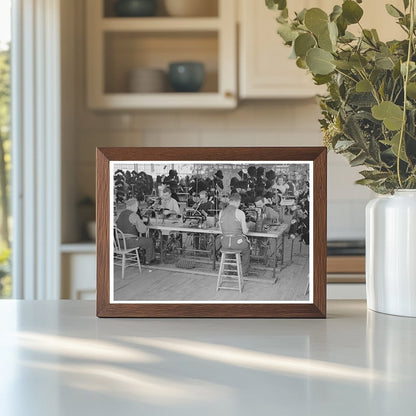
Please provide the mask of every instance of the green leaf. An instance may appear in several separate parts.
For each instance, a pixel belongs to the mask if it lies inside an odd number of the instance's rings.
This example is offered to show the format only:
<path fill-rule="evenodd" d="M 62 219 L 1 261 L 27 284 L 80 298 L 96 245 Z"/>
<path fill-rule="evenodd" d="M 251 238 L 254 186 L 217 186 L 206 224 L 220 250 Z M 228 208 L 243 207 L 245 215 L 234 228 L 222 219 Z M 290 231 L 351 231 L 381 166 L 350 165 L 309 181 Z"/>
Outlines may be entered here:
<path fill-rule="evenodd" d="M 296 59 L 296 63 L 297 67 L 301 68 L 302 69 L 308 69 L 305 58 L 303 57 L 299 57 Z"/>
<path fill-rule="evenodd" d="M 360 179 L 355 181 L 355 184 L 361 185 L 368 186 L 374 183 L 375 181 L 372 179 Z"/>
<path fill-rule="evenodd" d="M 333 52 L 334 50 L 334 45 L 331 39 L 329 31 L 329 30 L 328 26 L 327 29 L 319 34 L 318 37 L 318 44 L 320 48 L 325 50 L 329 52 Z"/>
<path fill-rule="evenodd" d="M 351 115 L 346 121 L 344 125 L 344 132 L 345 136 L 356 143 L 360 149 L 366 148 L 366 140 L 362 129 L 361 128 L 361 119 L 356 115 Z"/>
<path fill-rule="evenodd" d="M 390 176 L 392 174 L 389 172 L 382 172 L 374 170 L 369 170 L 371 171 L 363 171 L 359 172 L 364 178 L 368 179 L 377 180 L 384 179 Z"/>
<path fill-rule="evenodd" d="M 378 34 L 376 29 L 371 29 L 371 31 L 373 38 L 376 42 L 379 42 L 380 41 L 379 38 Z"/>
<path fill-rule="evenodd" d="M 343 36 L 342 36 L 338 38 L 338 42 L 343 43 L 349 43 L 357 38 L 356 37 L 356 36 L 351 33 L 352 32 L 346 31 Z M 337 28 L 339 31 L 339 28 L 337 24 Z"/>
<path fill-rule="evenodd" d="M 406 62 L 402 62 L 400 67 L 400 71 L 403 77 L 404 76 L 406 75 Z M 415 62 L 412 62 L 412 60 L 409 64 L 409 73 L 411 73 L 416 70 L 416 66 Z"/>
<path fill-rule="evenodd" d="M 371 30 L 365 29 L 363 29 L 362 33 L 365 41 L 371 45 L 374 45 L 375 41 L 373 38 L 373 34 L 372 34 Z"/>
<path fill-rule="evenodd" d="M 342 14 L 341 16 L 339 16 L 336 22 L 338 29 L 339 33 L 341 37 L 345 35 L 347 27 L 348 27 L 348 23 Z"/>
<path fill-rule="evenodd" d="M 360 93 L 361 92 L 371 92 L 371 84 L 368 80 L 364 79 L 363 79 L 356 84 L 356 91 Z"/>
<path fill-rule="evenodd" d="M 296 16 L 297 20 L 302 23 L 304 22 L 305 15 L 307 11 L 307 9 L 305 8 L 300 11 L 302 12 L 297 13 Z"/>
<path fill-rule="evenodd" d="M 388 13 L 392 16 L 397 18 L 405 16 L 404 15 L 401 11 L 391 4 L 386 4 L 385 7 Z"/>
<path fill-rule="evenodd" d="M 312 8 L 307 10 L 305 14 L 304 23 L 309 30 L 316 35 L 318 35 L 326 30 L 327 30 L 328 16 L 322 9 L 318 8 Z"/>
<path fill-rule="evenodd" d="M 306 62 L 310 71 L 314 74 L 325 75 L 330 73 L 334 71 L 335 65 L 332 63 L 333 59 L 333 55 L 329 52 L 319 48 L 313 48 L 308 51 L 306 55 Z"/>
<path fill-rule="evenodd" d="M 331 22 L 335 22 L 338 18 L 338 17 L 342 15 L 342 7 L 338 5 L 335 5 L 331 14 L 329 15 L 330 19 Z"/>
<path fill-rule="evenodd" d="M 331 22 L 328 24 L 329 34 L 330 38 L 333 45 L 336 46 L 338 35 L 338 28 L 336 24 L 337 23 Z"/>
<path fill-rule="evenodd" d="M 367 158 L 367 155 L 363 152 L 360 153 L 360 154 L 351 160 L 350 161 L 350 165 L 351 167 L 355 167 L 363 164 Z"/>
<path fill-rule="evenodd" d="M 339 152 L 343 152 L 350 148 L 350 147 L 354 145 L 354 142 L 349 140 L 338 140 L 335 145 L 334 147 L 334 151 Z"/>
<path fill-rule="evenodd" d="M 403 2 L 405 10 L 409 7 L 409 0 L 403 0 Z"/>
<path fill-rule="evenodd" d="M 394 68 L 395 63 L 392 58 L 393 57 L 377 56 L 375 60 L 375 64 L 378 68 L 386 70 L 393 70 Z"/>
<path fill-rule="evenodd" d="M 370 155 L 374 162 L 377 167 L 380 163 L 381 159 L 380 149 L 379 147 L 378 140 L 373 136 L 371 136 L 370 139 L 369 147 L 369 151 Z"/>
<path fill-rule="evenodd" d="M 332 63 L 338 68 L 342 70 L 349 70 L 353 67 L 352 66 L 348 61 L 338 60 L 333 60 Z"/>
<path fill-rule="evenodd" d="M 411 82 L 407 84 L 407 97 L 411 99 L 416 100 L 416 82 Z"/>
<path fill-rule="evenodd" d="M 375 119 L 383 121 L 385 126 L 390 130 L 395 131 L 400 130 L 402 125 L 403 111 L 400 106 L 397 105 L 390 101 L 384 101 L 379 104 L 372 107 L 372 114 Z"/>
<path fill-rule="evenodd" d="M 313 79 L 316 85 L 321 85 L 329 83 L 331 80 L 331 76 L 327 74 L 328 75 L 323 75 L 315 74 L 313 77 Z"/>
<path fill-rule="evenodd" d="M 342 6 L 343 11 L 342 15 L 349 24 L 351 24 L 358 23 L 363 15 L 363 10 L 355 1 L 349 0 L 345 0 Z"/>
<path fill-rule="evenodd" d="M 386 84 L 386 80 L 387 79 L 383 78 L 378 90 L 379 94 L 382 99 L 382 100 L 386 100 L 385 90 Z"/>
<path fill-rule="evenodd" d="M 282 10 L 286 8 L 287 6 L 287 1 L 285 0 L 265 0 L 265 3 L 268 8 L 272 10 Z"/>
<path fill-rule="evenodd" d="M 391 146 L 391 150 L 396 157 L 397 157 L 399 152 L 400 136 L 400 132 L 399 132 L 395 135 L 394 135 L 391 141 L 380 141 L 387 145 Z M 406 162 L 408 162 L 409 161 L 405 150 L 405 140 L 403 139 L 402 145 L 400 149 L 400 159 Z"/>
<path fill-rule="evenodd" d="M 349 61 L 353 67 L 359 70 L 363 69 L 368 63 L 366 59 L 362 56 L 358 54 L 355 54 L 351 56 Z"/>
<path fill-rule="evenodd" d="M 280 24 L 277 31 L 278 33 L 286 43 L 289 43 L 295 40 L 298 35 L 298 32 L 292 28 L 289 24 L 283 23 L 285 24 Z"/>
<path fill-rule="evenodd" d="M 297 56 L 300 57 L 304 58 L 309 49 L 313 48 L 316 44 L 316 42 L 314 38 L 311 34 L 307 33 L 301 33 L 295 40 L 294 45 L 294 49 Z"/>

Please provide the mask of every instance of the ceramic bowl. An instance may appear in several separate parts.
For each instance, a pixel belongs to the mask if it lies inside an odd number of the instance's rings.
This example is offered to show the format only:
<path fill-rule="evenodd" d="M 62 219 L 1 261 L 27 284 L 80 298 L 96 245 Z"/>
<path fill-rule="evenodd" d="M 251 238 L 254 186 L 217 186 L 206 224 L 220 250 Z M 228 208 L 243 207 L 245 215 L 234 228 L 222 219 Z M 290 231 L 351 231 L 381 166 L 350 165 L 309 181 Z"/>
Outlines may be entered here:
<path fill-rule="evenodd" d="M 199 62 L 187 62 L 174 62 L 169 65 L 169 79 L 172 86 L 175 91 L 180 92 L 196 92 L 200 90 L 204 82 L 205 76 L 205 71 L 204 64 Z"/>
<path fill-rule="evenodd" d="M 144 68 L 137 68 L 129 72 L 128 81 L 128 91 L 132 93 L 161 93 L 167 91 L 167 75 L 165 71 L 160 69 Z"/>
<path fill-rule="evenodd" d="M 123 17 L 147 17 L 156 15 L 157 9 L 157 0 L 118 0 L 114 5 L 114 9 L 116 16 Z"/>

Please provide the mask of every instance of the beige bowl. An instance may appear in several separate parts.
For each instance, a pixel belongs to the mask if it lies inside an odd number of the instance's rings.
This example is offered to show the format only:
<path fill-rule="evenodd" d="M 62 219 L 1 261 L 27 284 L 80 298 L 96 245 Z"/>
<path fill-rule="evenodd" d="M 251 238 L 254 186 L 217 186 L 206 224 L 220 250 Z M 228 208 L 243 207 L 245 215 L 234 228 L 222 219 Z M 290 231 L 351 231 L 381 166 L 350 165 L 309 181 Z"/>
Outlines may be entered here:
<path fill-rule="evenodd" d="M 165 0 L 165 7 L 168 15 L 175 17 L 192 17 L 205 16 L 209 17 L 218 15 L 218 0 Z"/>
<path fill-rule="evenodd" d="M 160 69 L 144 68 L 138 68 L 129 72 L 128 83 L 128 91 L 132 93 L 161 93 L 167 91 L 167 75 L 165 71 Z"/>

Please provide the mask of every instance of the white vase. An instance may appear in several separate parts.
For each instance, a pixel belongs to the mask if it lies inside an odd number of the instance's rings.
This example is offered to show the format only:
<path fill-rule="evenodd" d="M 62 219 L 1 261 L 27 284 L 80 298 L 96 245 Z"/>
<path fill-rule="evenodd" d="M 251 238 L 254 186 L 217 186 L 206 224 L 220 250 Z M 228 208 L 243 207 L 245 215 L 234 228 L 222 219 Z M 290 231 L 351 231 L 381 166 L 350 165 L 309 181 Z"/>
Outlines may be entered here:
<path fill-rule="evenodd" d="M 416 317 L 416 190 L 398 190 L 391 196 L 380 196 L 367 204 L 366 211 L 366 276 L 367 304 L 368 308 L 378 312 L 403 316 Z"/>

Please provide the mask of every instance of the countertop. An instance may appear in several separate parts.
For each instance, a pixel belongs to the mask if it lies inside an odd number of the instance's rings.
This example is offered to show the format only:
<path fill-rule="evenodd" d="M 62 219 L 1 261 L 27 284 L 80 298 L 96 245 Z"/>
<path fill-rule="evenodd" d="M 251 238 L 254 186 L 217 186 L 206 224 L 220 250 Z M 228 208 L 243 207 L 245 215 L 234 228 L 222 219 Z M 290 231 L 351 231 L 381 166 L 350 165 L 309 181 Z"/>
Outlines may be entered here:
<path fill-rule="evenodd" d="M 329 301 L 327 320 L 283 319 L 101 319 L 95 318 L 95 301 L 3 301 L 0 306 L 0 415 L 8 416 L 123 415 L 273 415 L 412 415 L 416 415 L 416 319 L 391 316 L 368 311 L 363 301 Z"/>

